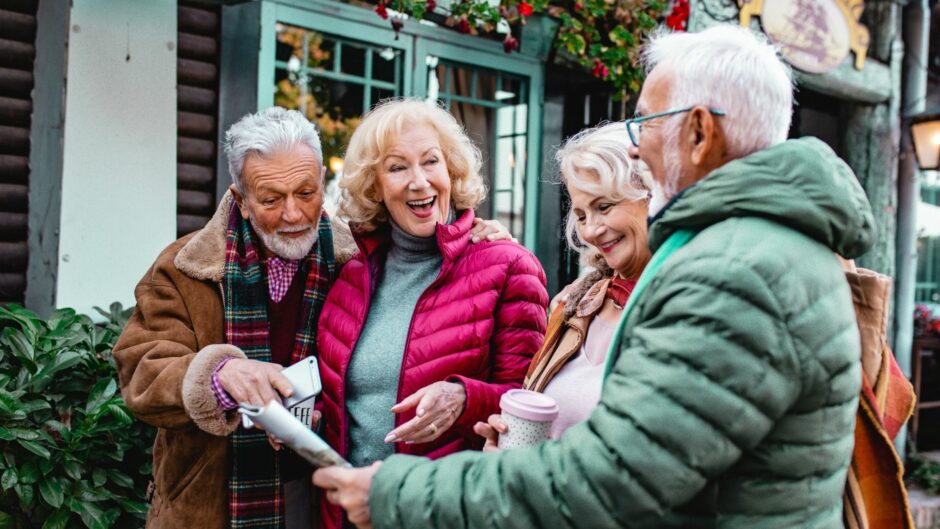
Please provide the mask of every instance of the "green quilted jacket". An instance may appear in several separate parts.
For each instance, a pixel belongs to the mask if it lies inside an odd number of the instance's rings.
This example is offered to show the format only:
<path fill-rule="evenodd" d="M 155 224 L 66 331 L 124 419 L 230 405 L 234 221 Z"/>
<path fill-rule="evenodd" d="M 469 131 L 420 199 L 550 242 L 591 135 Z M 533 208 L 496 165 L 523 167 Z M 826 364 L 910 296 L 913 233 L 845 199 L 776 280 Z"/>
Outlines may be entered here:
<path fill-rule="evenodd" d="M 851 170 L 817 139 L 790 140 L 723 166 L 680 195 L 651 226 L 650 245 L 654 251 L 677 229 L 692 229 L 698 234 L 669 258 L 637 301 L 619 340 L 619 355 L 603 387 L 600 403 L 588 420 L 569 429 L 558 441 L 496 454 L 460 453 L 435 462 L 404 456 L 391 456 L 375 475 L 369 499 L 375 528 L 706 528 L 842 528 L 842 496 L 853 445 L 854 421 L 861 381 L 859 340 L 850 294 L 835 252 L 852 259 L 869 249 L 875 236 L 869 203 Z"/>

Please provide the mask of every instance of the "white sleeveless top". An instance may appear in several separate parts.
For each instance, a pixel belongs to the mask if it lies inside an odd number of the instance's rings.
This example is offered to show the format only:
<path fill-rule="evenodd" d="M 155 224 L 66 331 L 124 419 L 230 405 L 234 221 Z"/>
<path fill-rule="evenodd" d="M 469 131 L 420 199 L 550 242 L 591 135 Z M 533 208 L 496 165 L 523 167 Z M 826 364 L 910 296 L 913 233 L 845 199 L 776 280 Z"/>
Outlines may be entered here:
<path fill-rule="evenodd" d="M 577 423 L 587 419 L 599 401 L 607 351 L 616 328 L 615 324 L 606 322 L 599 317 L 594 317 L 589 327 L 585 341 L 577 355 L 568 361 L 550 381 L 544 390 L 545 394 L 553 398 L 558 403 L 560 411 L 558 417 L 553 423 L 550 434 L 552 439 L 558 439 L 565 430 Z"/>

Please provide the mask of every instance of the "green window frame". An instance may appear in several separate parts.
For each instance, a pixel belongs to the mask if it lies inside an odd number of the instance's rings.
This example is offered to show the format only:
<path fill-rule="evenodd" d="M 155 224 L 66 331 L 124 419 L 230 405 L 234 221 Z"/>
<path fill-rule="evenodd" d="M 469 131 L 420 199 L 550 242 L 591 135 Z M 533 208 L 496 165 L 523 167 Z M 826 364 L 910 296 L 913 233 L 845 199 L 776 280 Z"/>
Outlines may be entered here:
<path fill-rule="evenodd" d="M 544 65 L 538 58 L 517 53 L 505 55 L 500 42 L 460 34 L 452 30 L 409 20 L 397 36 L 389 24 L 367 9 L 329 0 L 262 0 L 260 8 L 260 39 L 258 65 L 258 110 L 274 105 L 274 74 L 276 69 L 285 65 L 276 60 L 276 28 L 278 23 L 305 28 L 324 34 L 347 45 L 361 45 L 401 49 L 404 66 L 400 78 L 401 95 L 428 98 L 427 61 L 429 57 L 475 69 L 481 69 L 526 80 L 525 100 L 527 105 L 524 198 L 524 234 L 515 234 L 534 253 L 538 240 L 539 184 L 541 173 L 542 147 L 541 143 L 544 83 Z M 341 72 L 319 70 L 310 74 L 351 82 L 366 82 L 370 80 L 350 78 Z M 364 103 L 375 103 L 364 96 Z"/>
<path fill-rule="evenodd" d="M 915 291 L 915 303 L 925 303 L 940 304 L 940 237 L 922 237 L 918 239 L 918 252 Z M 921 185 L 921 202 L 940 207 L 940 185 L 928 185 L 926 183 Z"/>

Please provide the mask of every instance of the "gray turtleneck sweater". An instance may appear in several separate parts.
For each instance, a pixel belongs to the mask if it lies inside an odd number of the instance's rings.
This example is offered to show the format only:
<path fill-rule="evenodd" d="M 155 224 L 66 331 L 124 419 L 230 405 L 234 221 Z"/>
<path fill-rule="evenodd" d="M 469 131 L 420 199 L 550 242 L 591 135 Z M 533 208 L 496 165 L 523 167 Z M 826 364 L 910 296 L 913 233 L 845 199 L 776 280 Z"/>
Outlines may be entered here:
<path fill-rule="evenodd" d="M 356 467 L 367 465 L 394 454 L 392 445 L 384 443 L 384 438 L 394 427 L 395 415 L 389 411 L 396 402 L 398 386 L 405 345 L 412 317 L 419 297 L 440 273 L 442 257 L 435 237 L 421 238 L 409 234 L 392 222 L 391 244 L 384 269 L 371 302 L 365 324 L 351 357 L 346 380 L 346 406 L 349 419 L 350 451 L 348 460 Z"/>

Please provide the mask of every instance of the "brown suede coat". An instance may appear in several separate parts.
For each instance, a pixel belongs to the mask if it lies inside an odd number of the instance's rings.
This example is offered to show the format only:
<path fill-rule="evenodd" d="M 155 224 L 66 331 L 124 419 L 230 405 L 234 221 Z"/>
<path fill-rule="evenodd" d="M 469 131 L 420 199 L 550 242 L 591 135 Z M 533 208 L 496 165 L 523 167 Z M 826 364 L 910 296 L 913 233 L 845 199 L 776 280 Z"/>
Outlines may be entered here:
<path fill-rule="evenodd" d="M 224 357 L 244 358 L 242 351 L 224 342 L 223 307 L 220 281 L 223 277 L 226 227 L 233 201 L 229 192 L 223 198 L 216 213 L 203 229 L 174 242 L 161 253 L 134 290 L 137 306 L 114 349 L 122 395 L 128 407 L 137 418 L 158 428 L 153 450 L 153 490 L 147 528 L 181 528 L 220 529 L 228 525 L 228 435 L 236 429 L 239 418 L 235 412 L 224 413 L 218 405 L 210 386 L 211 373 Z M 346 262 L 357 249 L 345 224 L 333 221 L 334 252 L 338 263 Z"/>
<path fill-rule="evenodd" d="M 608 269 L 605 265 L 602 270 L 592 272 L 569 285 L 556 297 L 557 305 L 553 308 L 548 324 L 546 335 L 540 350 L 534 355 L 525 378 L 523 388 L 543 393 L 548 384 L 566 364 L 578 354 L 586 339 L 588 330 L 593 319 L 601 310 L 606 300 L 606 290 L 610 280 L 606 273 Z"/>

